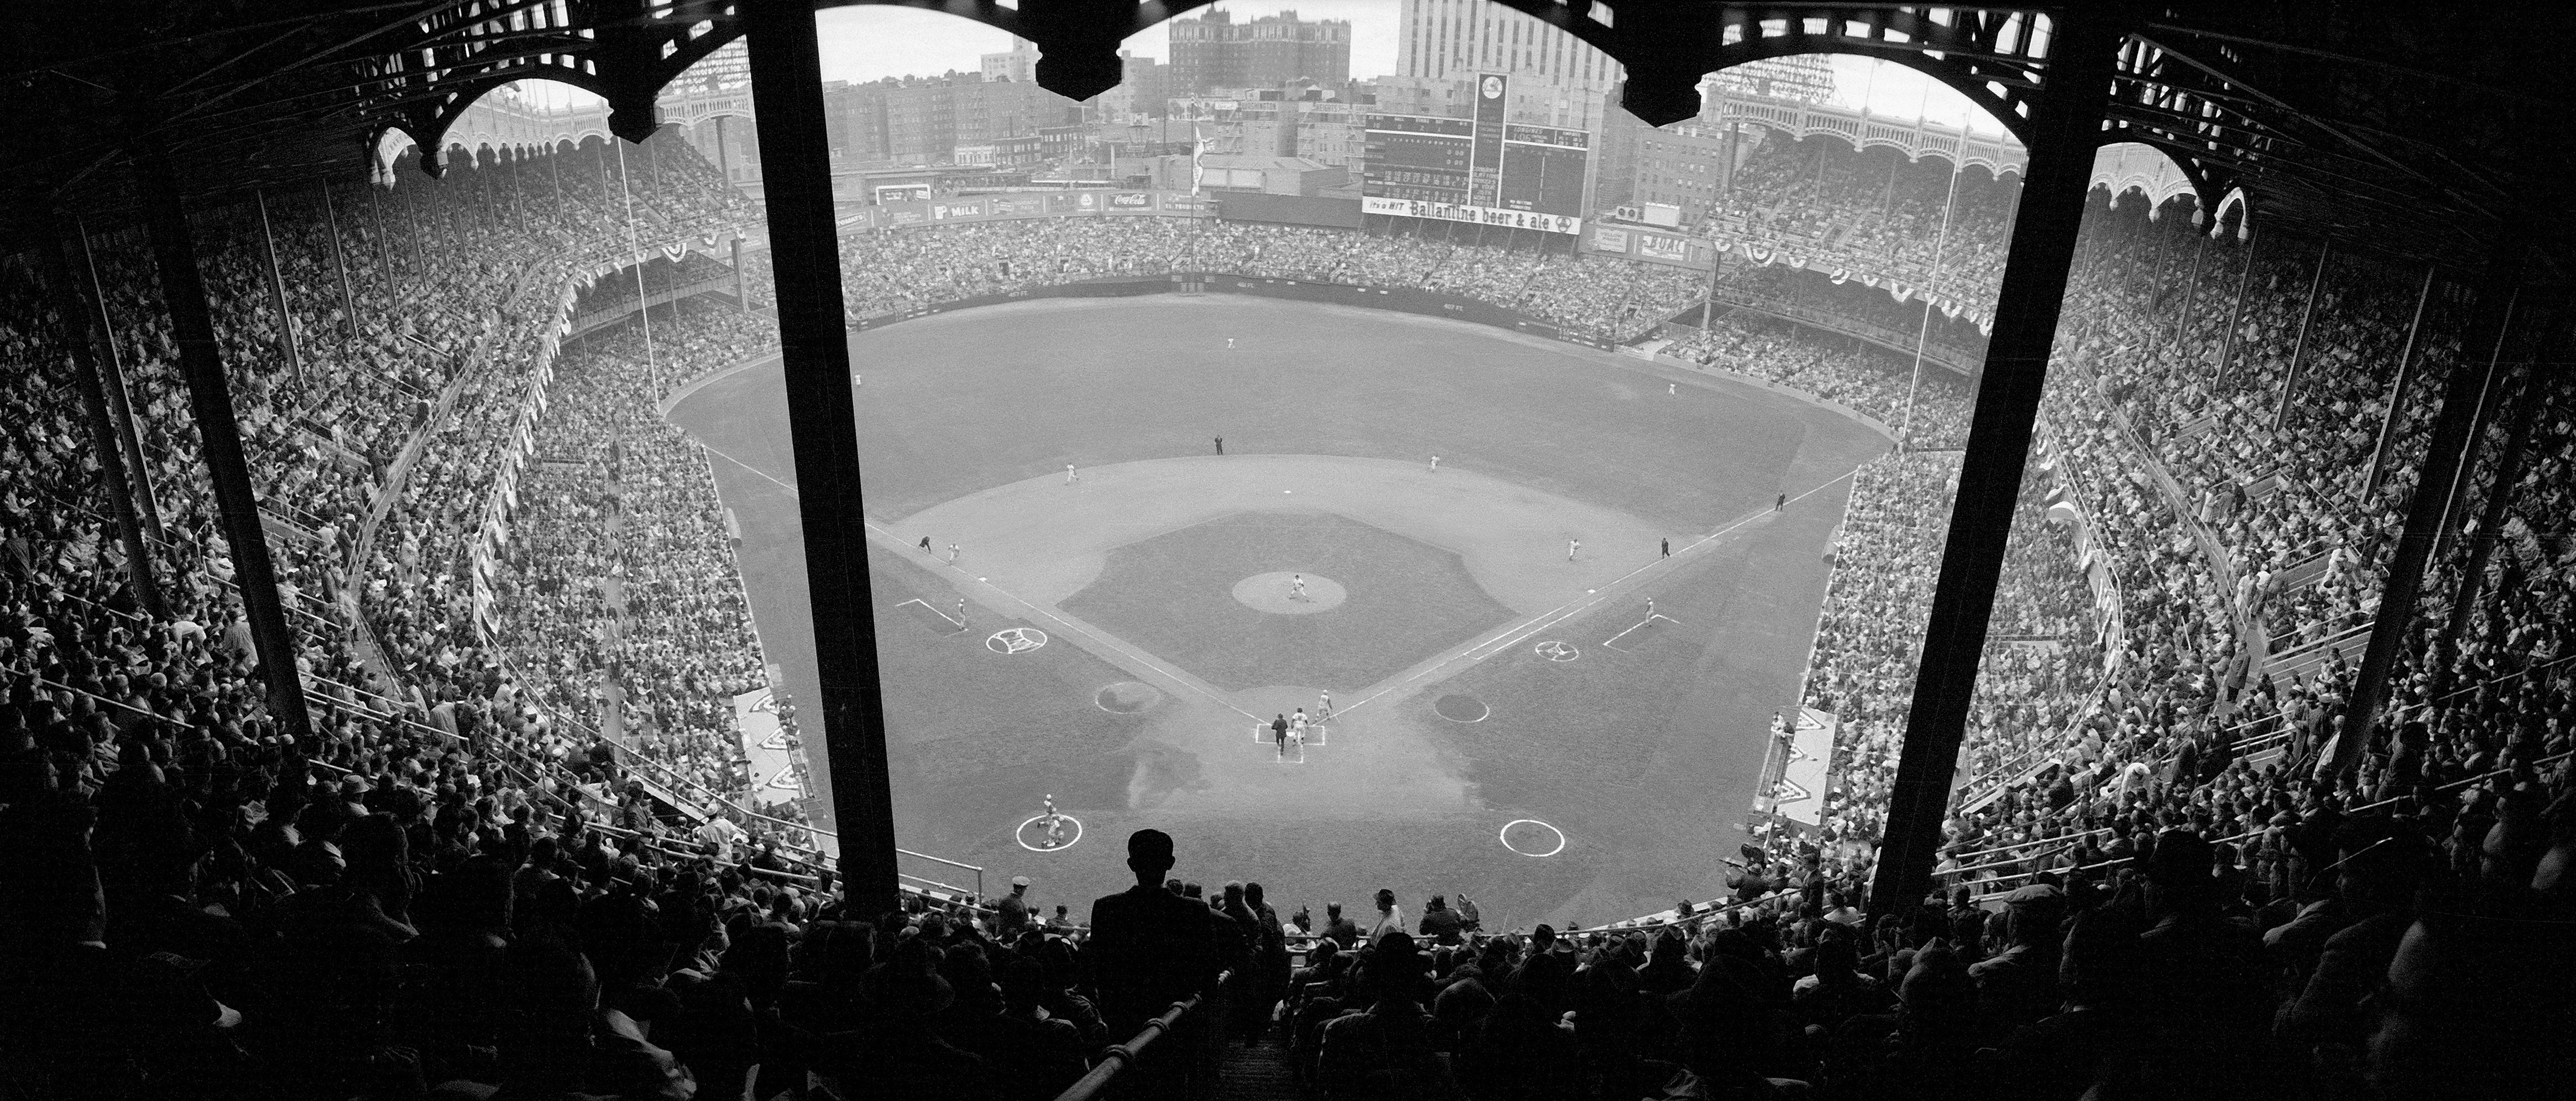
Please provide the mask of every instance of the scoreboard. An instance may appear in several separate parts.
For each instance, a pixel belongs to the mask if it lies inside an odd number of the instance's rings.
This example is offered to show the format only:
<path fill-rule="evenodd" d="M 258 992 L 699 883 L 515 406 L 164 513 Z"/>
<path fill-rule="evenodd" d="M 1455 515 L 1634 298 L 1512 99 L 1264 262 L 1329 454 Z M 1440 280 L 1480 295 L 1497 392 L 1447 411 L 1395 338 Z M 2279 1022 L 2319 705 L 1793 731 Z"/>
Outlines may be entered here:
<path fill-rule="evenodd" d="M 1404 115 L 1373 115 L 1368 118 L 1363 193 L 1369 211 L 1579 234 L 1590 140 L 1586 131 L 1506 123 L 1508 76 L 1487 73 L 1478 78 L 1475 115 L 1468 118 Z"/>

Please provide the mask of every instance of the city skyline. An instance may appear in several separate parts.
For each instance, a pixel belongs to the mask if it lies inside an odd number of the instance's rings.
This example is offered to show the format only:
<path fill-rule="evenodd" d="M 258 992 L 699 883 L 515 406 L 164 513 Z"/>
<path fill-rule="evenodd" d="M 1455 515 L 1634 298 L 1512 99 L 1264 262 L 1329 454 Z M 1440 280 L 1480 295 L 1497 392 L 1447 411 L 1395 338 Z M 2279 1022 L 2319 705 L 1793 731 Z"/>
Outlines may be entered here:
<path fill-rule="evenodd" d="M 890 77 L 937 76 L 949 71 L 980 72 L 982 55 L 1011 50 L 1012 36 L 1005 31 L 946 13 L 912 8 L 873 5 L 824 9 L 816 17 L 824 79 L 858 84 Z M 1891 117 L 1915 116 L 1985 134 L 2002 133 L 2003 126 L 1958 93 L 1917 70 L 1875 58 L 1827 54 L 1839 84 L 1831 102 Z M 1402 0 L 1276 0 L 1259 4 L 1221 4 L 1192 11 L 1187 18 L 1222 9 L 1241 21 L 1290 10 L 1309 20 L 1348 20 L 1353 26 L 1349 71 L 1355 80 L 1396 74 Z M 544 80 L 521 82 L 522 95 L 541 105 L 596 104 L 596 97 L 567 85 Z M 1168 22 L 1129 37 L 1121 48 L 1138 56 L 1169 63 Z M 1505 8 L 1507 19 L 1530 18 Z"/>

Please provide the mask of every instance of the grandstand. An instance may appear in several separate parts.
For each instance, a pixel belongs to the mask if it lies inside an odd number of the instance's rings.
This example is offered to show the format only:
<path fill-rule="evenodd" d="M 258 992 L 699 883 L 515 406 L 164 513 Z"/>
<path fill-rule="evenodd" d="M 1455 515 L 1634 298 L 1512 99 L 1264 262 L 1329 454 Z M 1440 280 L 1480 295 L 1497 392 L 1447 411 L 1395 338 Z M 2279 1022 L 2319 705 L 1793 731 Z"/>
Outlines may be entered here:
<path fill-rule="evenodd" d="M 1718 196 L 1666 254 L 1376 214 L 1335 228 L 1217 215 L 1190 193 L 1103 189 L 1098 209 L 1010 191 L 835 209 L 805 5 L 571 4 L 306 16 L 284 37 L 232 10 L 0 16 L 35 42 L 9 95 L 40 140 L 0 230 L 0 1025 L 0 1090 L 13 1097 L 1216 1097 L 1557 1099 L 1825 1096 L 2524 1098 L 2565 1088 L 2576 952 L 2570 885 L 2576 391 L 2566 370 L 2564 127 L 2544 80 L 2439 44 L 2399 69 L 2368 49 L 2285 33 L 2309 8 L 1905 12 L 1636 6 L 1513 4 L 1616 55 L 1638 117 L 1676 122 L 1708 68 L 1780 52 L 1906 53 L 2005 117 L 2029 156 L 2002 176 L 1787 126 L 1790 107 L 1699 119 L 1754 129 Z M 1318 633 L 1387 690 L 1328 697 L 1197 662 L 1226 640 L 1112 601 L 1122 571 L 1189 564 L 1100 529 L 1179 507 L 1225 455 L 1349 502 L 1351 556 L 1394 559 L 1429 658 Z M 549 42 L 611 101 L 610 133 L 442 152 L 443 101 L 404 82 L 435 71 L 476 92 L 548 71 Z M 762 102 L 760 197 L 651 115 L 651 93 L 715 47 L 746 36 Z M 1557 509 L 1529 562 L 1369 513 L 1441 523 L 1433 491 L 1470 516 Z M 978 13 L 1040 43 L 1049 88 L 1099 91 L 1074 27 L 996 7 Z M 1208 455 L 1195 401 L 1237 385 L 1292 428 L 1228 427 Z M 1319 708 L 1298 749 L 1242 744 L 1244 703 Z M 158 103 L 241 96 L 236 113 L 135 124 L 72 85 Z M 2103 123 L 2182 159 L 2162 194 L 2100 146 Z M 1203 711 L 1222 748 L 1137 751 Z M 1030 518 L 1058 555 L 1014 559 L 999 515 Z M 1685 535 L 1601 567 L 1622 524 Z M 1048 412 L 1118 440 L 1086 450 L 1028 424 Z M 1501 813 L 1539 790 L 1598 827 Z M 970 533 L 964 552 L 888 528 L 926 516 Z M 1143 16 L 1119 0 L 1073 6 L 1097 30 Z M 1084 726 L 1027 701 L 1072 684 Z M 1434 716 L 1487 741 L 1398 737 Z M 1657 740 L 1724 715 L 1712 749 Z M 1418 798 L 1437 816 L 1368 816 Z"/>

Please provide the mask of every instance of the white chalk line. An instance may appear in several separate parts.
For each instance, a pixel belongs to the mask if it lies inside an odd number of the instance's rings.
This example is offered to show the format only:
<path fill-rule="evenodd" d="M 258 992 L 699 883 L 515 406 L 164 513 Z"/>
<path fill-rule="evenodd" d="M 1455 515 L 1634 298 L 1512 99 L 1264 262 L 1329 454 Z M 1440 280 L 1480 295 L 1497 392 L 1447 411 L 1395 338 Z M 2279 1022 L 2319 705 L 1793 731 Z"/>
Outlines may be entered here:
<path fill-rule="evenodd" d="M 1517 645 L 1539 631 L 1565 621 L 1610 599 L 1615 593 L 1610 591 L 1647 572 L 1672 563 L 1675 559 L 1688 556 L 1764 517 L 1784 511 L 1780 506 L 1770 510 L 1757 510 L 1720 529 L 1688 544 L 1674 556 L 1661 557 L 1602 586 L 1601 591 L 1551 610 L 1482 643 L 1477 643 L 1398 682 L 1387 686 L 1336 712 L 1342 714 L 1462 662 L 1473 665 Z M 1789 503 L 1796 503 L 1856 476 L 1855 469 L 1790 498 Z"/>

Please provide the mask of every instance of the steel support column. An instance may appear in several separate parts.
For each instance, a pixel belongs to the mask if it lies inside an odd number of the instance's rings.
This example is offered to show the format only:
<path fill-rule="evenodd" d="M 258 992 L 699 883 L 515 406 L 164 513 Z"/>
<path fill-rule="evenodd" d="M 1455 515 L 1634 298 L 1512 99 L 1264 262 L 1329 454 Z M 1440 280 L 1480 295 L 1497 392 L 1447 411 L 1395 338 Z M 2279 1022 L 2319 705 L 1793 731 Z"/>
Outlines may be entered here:
<path fill-rule="evenodd" d="M 2182 299 L 2176 310 L 2170 340 L 2178 343 L 2188 318 L 2190 309 L 2196 297 L 2196 291 L 2208 240 L 2205 235 L 2197 235 L 2198 239 L 2185 285 Z"/>
<path fill-rule="evenodd" d="M 2293 402 L 2304 364 L 2304 352 L 2312 326 L 2313 316 L 2324 276 L 2331 259 L 2331 241 L 2321 244 L 2316 268 L 2306 295 L 2299 327 L 2294 342 L 2293 356 L 2286 373 L 2279 402 L 2270 427 L 2277 433 L 2285 423 L 2287 412 Z"/>
<path fill-rule="evenodd" d="M 2381 484 L 2388 459 L 2392 451 L 2406 390 L 2412 384 L 2417 360 L 2414 355 L 2437 269 L 2428 264 L 2416 307 L 2402 348 L 2398 373 L 2389 393 L 2370 469 L 2360 496 L 2365 504 Z"/>
<path fill-rule="evenodd" d="M 150 538 L 165 539 L 152 473 L 142 445 L 109 314 L 103 284 L 99 279 L 85 226 L 76 222 L 80 264 L 77 277 L 85 282 L 97 352 L 96 364 L 101 371 L 105 394 L 110 405 L 119 444 L 123 449 L 138 513 Z"/>
<path fill-rule="evenodd" d="M 898 882 L 884 714 L 870 589 L 851 375 L 830 174 L 829 147 L 813 6 L 810 0 L 749 0 L 740 8 L 746 29 L 775 280 L 776 299 L 819 676 L 820 708 L 842 882 L 855 913 L 874 914 L 895 908 Z"/>
<path fill-rule="evenodd" d="M 2391 565 L 2384 580 L 2376 617 L 2346 708 L 2343 735 L 2326 767 L 2343 772 L 2358 762 L 2368 744 L 2400 653 L 2410 641 L 2425 569 L 2452 507 L 2451 497 L 2464 461 L 2476 442 L 2472 431 L 2494 382 L 2506 369 L 2503 361 L 2527 250 L 2527 233 L 2509 219 L 2481 278 L 2463 349 L 2484 348 L 2483 363 L 2461 363 L 2451 372 Z"/>
<path fill-rule="evenodd" d="M 96 327 L 97 311 L 85 296 L 75 275 L 70 241 L 56 225 L 44 254 L 50 268 L 59 310 L 66 328 L 78 328 L 67 341 L 73 353 L 73 365 L 100 470 L 100 479 L 126 555 L 128 581 L 138 604 L 155 620 L 168 621 L 171 617 L 154 575 L 153 562 L 128 478 L 125 450 L 110 406 L 99 352 L 106 334 Z"/>
<path fill-rule="evenodd" d="M 2260 231 L 2249 227 L 2244 244 L 2239 274 L 2227 325 L 2224 333 L 2221 354 L 2213 372 L 2213 383 L 2223 382 L 2232 372 L 2233 352 L 2240 326 L 2256 249 L 2261 238 Z"/>
<path fill-rule="evenodd" d="M 229 386 L 188 223 L 166 150 L 156 141 L 134 159 L 153 249 L 182 372 L 188 386 L 202 454 L 216 498 L 224 535 L 261 670 L 269 690 L 268 709 L 279 730 L 301 745 L 311 745 L 311 727 L 296 662 L 295 646 L 283 610 L 229 390 Z"/>
<path fill-rule="evenodd" d="M 288 305 L 264 191 L 255 191 L 255 201 L 259 217 L 263 258 L 272 309 L 276 316 L 279 330 L 278 346 L 290 373 L 300 380 L 302 376 L 300 353 L 292 317 Z"/>
<path fill-rule="evenodd" d="M 730 242 L 730 254 L 734 277 L 735 290 L 739 312 L 747 316 L 751 311 L 743 270 L 742 251 L 742 240 L 738 231 Z"/>
<path fill-rule="evenodd" d="M 332 197 L 330 184 L 326 179 L 320 186 L 325 205 L 327 227 L 336 272 L 343 299 L 345 327 L 353 344 L 360 339 L 359 328 L 343 245 L 336 217 L 336 205 Z"/>
<path fill-rule="evenodd" d="M 2029 157 L 1982 374 L 1915 686 L 1870 899 L 1871 914 L 1896 914 L 1922 899 L 1928 887 L 2037 411 L 2087 201 L 2090 175 L 2123 28 L 2108 12 L 2073 8 L 2059 19 L 2042 91 L 2032 107 Z"/>
<path fill-rule="evenodd" d="M 2470 540 L 2458 586 L 2454 594 L 2444 637 L 2457 641 L 2462 637 L 2483 585 L 2483 576 L 2528 460 L 2529 440 L 2534 428 L 2538 410 L 2547 404 L 2545 396 L 2553 381 L 2532 368 L 2521 371 L 2520 387 L 2510 415 L 2511 420 L 2480 515 L 2475 536 L 2456 535 Z M 2458 533 L 2457 524 L 2445 524 L 2445 532 Z M 2535 365 L 2549 362 L 2548 356 L 2535 357 Z"/>

